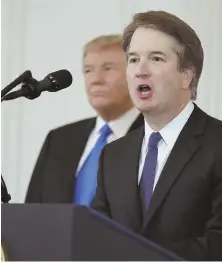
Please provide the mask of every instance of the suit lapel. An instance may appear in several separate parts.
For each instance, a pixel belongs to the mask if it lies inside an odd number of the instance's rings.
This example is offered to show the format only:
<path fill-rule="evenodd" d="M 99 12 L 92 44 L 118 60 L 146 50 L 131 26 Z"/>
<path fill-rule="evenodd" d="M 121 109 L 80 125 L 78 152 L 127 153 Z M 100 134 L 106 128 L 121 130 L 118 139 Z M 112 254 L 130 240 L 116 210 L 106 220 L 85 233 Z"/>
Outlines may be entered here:
<path fill-rule="evenodd" d="M 123 145 L 124 149 L 124 154 L 121 158 L 125 160 L 122 162 L 122 166 L 118 169 L 122 171 L 119 177 L 121 177 L 121 184 L 120 188 L 122 188 L 123 196 L 122 200 L 125 204 L 124 207 L 127 214 L 128 220 L 130 224 L 130 228 L 132 228 L 135 232 L 139 232 L 141 230 L 142 220 L 142 209 L 140 197 L 139 198 L 138 177 L 139 163 L 142 143 L 144 134 L 144 128 L 142 127 L 132 133 L 128 135 L 128 139 L 125 140 L 125 145 Z"/>
<path fill-rule="evenodd" d="M 150 204 L 149 208 L 143 222 L 143 229 L 147 226 L 158 209 L 163 202 L 172 187 L 187 164 L 191 161 L 193 157 L 198 151 L 200 147 L 198 141 L 197 136 L 203 133 L 205 123 L 206 115 L 195 105 L 194 111 L 183 129 L 180 134 L 172 150 L 164 167 L 160 177 L 153 194 Z"/>
<path fill-rule="evenodd" d="M 138 127 L 144 126 L 144 118 L 143 114 L 139 114 L 139 115 L 136 119 L 132 124 L 129 129 L 127 133 L 129 133 L 134 130 L 140 128 Z"/>

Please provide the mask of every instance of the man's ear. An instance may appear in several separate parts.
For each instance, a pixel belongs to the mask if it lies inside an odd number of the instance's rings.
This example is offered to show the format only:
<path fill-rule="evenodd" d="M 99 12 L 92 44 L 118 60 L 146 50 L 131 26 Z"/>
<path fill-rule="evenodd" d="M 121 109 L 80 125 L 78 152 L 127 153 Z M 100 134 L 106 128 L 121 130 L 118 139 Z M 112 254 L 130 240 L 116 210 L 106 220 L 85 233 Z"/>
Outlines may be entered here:
<path fill-rule="evenodd" d="M 181 88 L 185 89 L 189 89 L 190 87 L 191 82 L 193 79 L 195 75 L 195 70 L 192 66 L 191 68 L 187 68 L 182 71 L 182 76 L 183 76 L 182 80 L 183 84 L 182 86 L 184 86 Z"/>

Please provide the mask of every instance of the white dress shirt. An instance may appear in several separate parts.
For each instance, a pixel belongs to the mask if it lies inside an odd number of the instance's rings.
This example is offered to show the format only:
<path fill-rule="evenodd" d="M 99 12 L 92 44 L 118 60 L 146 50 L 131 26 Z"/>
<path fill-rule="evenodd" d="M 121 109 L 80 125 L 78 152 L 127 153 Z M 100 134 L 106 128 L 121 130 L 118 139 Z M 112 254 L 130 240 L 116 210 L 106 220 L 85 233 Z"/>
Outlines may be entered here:
<path fill-rule="evenodd" d="M 158 132 L 161 134 L 162 138 L 158 144 L 158 153 L 156 173 L 155 178 L 153 191 L 158 181 L 164 166 L 171 151 L 180 133 L 190 116 L 194 108 L 193 102 L 189 102 L 183 110 L 169 123 L 162 129 Z M 154 132 L 151 128 L 147 123 L 145 120 L 145 134 L 142 145 L 141 152 L 139 168 L 138 180 L 138 184 L 139 184 L 141 177 L 146 155 L 148 150 L 148 143 L 150 136 Z"/>
<path fill-rule="evenodd" d="M 136 108 L 132 108 L 123 115 L 117 119 L 114 120 L 107 123 L 100 117 L 99 116 L 97 117 L 95 126 L 90 135 L 85 148 L 84 150 L 77 169 L 77 174 L 86 159 L 99 138 L 99 132 L 102 127 L 104 124 L 108 124 L 112 131 L 112 133 L 108 136 L 107 141 L 109 143 L 124 136 L 128 131 L 130 127 L 139 115 L 140 113 Z"/>

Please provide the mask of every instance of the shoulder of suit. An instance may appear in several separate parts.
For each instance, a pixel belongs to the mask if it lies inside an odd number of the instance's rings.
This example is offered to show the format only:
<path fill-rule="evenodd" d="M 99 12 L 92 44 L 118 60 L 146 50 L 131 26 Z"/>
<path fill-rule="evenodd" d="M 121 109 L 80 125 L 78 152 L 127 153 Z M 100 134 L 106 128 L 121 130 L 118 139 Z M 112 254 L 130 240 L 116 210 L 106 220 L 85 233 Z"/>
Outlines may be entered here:
<path fill-rule="evenodd" d="M 194 112 L 198 113 L 197 114 L 197 118 L 199 118 L 200 116 L 200 118 L 204 117 L 206 119 L 206 123 L 207 127 L 212 128 L 221 129 L 222 127 L 222 121 L 208 114 L 201 109 L 195 104 Z"/>
<path fill-rule="evenodd" d="M 208 122 L 207 123 L 214 126 L 215 128 L 222 129 L 222 121 L 216 118 L 209 115 L 207 115 L 207 120 Z"/>
<path fill-rule="evenodd" d="M 58 133 L 71 132 L 76 130 L 80 130 L 85 128 L 89 126 L 94 124 L 96 120 L 96 117 L 92 117 L 92 118 L 83 119 L 78 121 L 61 126 L 60 126 L 56 128 L 51 130 L 50 133 Z"/>
<path fill-rule="evenodd" d="M 207 136 L 211 139 L 212 142 L 215 141 L 215 144 L 221 146 L 222 146 L 222 121 L 218 119 L 211 116 L 207 115 L 206 128 L 206 132 Z"/>

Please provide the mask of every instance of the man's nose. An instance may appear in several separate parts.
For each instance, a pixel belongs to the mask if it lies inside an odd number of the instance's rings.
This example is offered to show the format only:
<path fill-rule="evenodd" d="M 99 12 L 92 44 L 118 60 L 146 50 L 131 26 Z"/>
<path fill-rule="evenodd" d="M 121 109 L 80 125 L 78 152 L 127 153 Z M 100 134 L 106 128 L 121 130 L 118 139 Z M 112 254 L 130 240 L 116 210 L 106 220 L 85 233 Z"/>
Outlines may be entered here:
<path fill-rule="evenodd" d="M 137 65 L 135 75 L 137 76 L 135 77 L 141 78 L 145 78 L 150 76 L 151 72 L 150 73 L 150 68 L 148 64 L 148 61 L 144 60 L 140 60 L 140 61 Z"/>
<path fill-rule="evenodd" d="M 92 75 L 91 74 L 91 79 L 90 83 L 95 85 L 96 84 L 100 84 L 104 82 L 103 76 L 101 72 L 99 71 L 94 71 Z"/>

